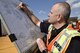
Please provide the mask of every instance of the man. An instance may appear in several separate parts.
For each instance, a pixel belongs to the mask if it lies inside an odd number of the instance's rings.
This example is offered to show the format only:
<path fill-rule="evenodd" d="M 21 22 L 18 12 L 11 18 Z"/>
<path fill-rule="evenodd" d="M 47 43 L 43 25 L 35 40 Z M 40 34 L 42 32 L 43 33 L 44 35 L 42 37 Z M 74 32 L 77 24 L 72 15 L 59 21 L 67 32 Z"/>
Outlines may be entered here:
<path fill-rule="evenodd" d="M 67 22 L 69 18 L 71 12 L 70 5 L 68 3 L 64 2 L 57 3 L 53 6 L 52 7 L 49 14 L 48 15 L 49 19 L 48 17 L 48 23 L 44 22 L 40 22 L 40 20 L 34 16 L 26 6 L 21 2 L 19 5 L 20 8 L 25 12 L 28 17 L 29 15 L 29 17 L 33 22 L 34 24 L 40 27 L 42 33 L 43 32 L 47 34 L 45 37 L 42 38 L 44 39 L 38 38 L 36 42 L 37 42 L 40 52 L 45 53 L 52 53 L 50 52 L 55 53 L 80 53 L 79 51 L 80 47 L 80 38 L 78 33 L 77 31 L 78 36 L 74 37 L 71 38 L 71 37 L 69 36 L 68 35 L 70 35 L 70 34 L 71 33 L 71 34 L 75 32 L 72 30 L 72 32 L 70 31 L 68 32 L 69 34 L 67 34 L 66 32 L 65 34 L 66 36 L 63 35 L 62 33 L 62 30 L 63 32 L 66 30 L 64 30 L 67 26 L 68 29 L 68 22 Z M 68 38 L 67 37 L 66 37 L 67 35 L 68 36 Z M 63 41 L 64 44 L 62 44 Z M 68 31 L 67 29 L 66 31 Z M 62 35 L 60 35 L 61 33 Z M 70 37 L 70 40 L 69 38 L 69 37 Z M 64 45 L 65 43 L 65 47 Z"/>

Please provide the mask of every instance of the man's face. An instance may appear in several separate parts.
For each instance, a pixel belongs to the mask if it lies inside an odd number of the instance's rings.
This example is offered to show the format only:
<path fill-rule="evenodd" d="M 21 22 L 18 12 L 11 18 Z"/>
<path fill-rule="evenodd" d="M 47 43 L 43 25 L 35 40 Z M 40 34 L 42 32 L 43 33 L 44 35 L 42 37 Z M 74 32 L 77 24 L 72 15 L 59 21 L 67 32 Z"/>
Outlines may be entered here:
<path fill-rule="evenodd" d="M 57 10 L 58 6 L 53 6 L 51 9 L 50 13 L 48 15 L 48 22 L 52 24 L 56 23 L 58 19 L 58 14 Z"/>

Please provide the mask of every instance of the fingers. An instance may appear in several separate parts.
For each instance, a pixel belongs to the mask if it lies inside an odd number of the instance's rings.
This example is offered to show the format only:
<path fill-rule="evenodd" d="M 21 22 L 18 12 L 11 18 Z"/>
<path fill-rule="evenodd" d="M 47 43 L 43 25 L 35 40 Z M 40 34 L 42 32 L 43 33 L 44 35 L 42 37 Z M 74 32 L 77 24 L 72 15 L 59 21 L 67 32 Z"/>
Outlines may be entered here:
<path fill-rule="evenodd" d="M 46 47 L 42 39 L 38 38 L 36 42 L 37 42 L 39 49 L 41 52 L 46 49 Z"/>
<path fill-rule="evenodd" d="M 21 5 L 23 4 L 22 1 L 19 5 L 20 8 L 24 7 Z"/>
<path fill-rule="evenodd" d="M 24 3 L 23 2 L 19 2 L 21 3 L 16 7 L 22 9 L 26 7 Z"/>

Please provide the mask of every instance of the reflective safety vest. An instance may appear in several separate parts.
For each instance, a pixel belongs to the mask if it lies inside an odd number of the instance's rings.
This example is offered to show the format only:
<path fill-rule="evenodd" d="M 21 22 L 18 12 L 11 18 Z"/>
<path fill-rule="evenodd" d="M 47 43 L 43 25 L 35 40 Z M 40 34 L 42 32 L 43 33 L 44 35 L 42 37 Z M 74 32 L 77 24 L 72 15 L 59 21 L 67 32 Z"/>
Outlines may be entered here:
<path fill-rule="evenodd" d="M 48 29 L 47 41 L 46 46 L 47 46 L 47 50 L 53 53 L 65 53 L 65 52 L 68 47 L 72 37 L 79 36 L 80 36 L 80 33 L 76 30 L 73 29 L 71 24 L 69 25 L 58 34 L 49 44 L 48 40 L 50 39 L 51 35 L 51 31 L 54 30 L 53 25 L 50 25 Z"/>

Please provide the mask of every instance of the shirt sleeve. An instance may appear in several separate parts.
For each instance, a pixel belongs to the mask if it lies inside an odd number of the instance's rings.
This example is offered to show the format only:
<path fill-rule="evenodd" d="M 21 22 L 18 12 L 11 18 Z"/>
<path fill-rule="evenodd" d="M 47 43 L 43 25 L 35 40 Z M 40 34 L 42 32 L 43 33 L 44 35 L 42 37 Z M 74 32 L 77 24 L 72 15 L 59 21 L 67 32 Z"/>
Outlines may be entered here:
<path fill-rule="evenodd" d="M 48 33 L 48 28 L 50 24 L 45 22 L 41 22 L 40 24 L 40 28 L 41 32 L 46 33 Z"/>

